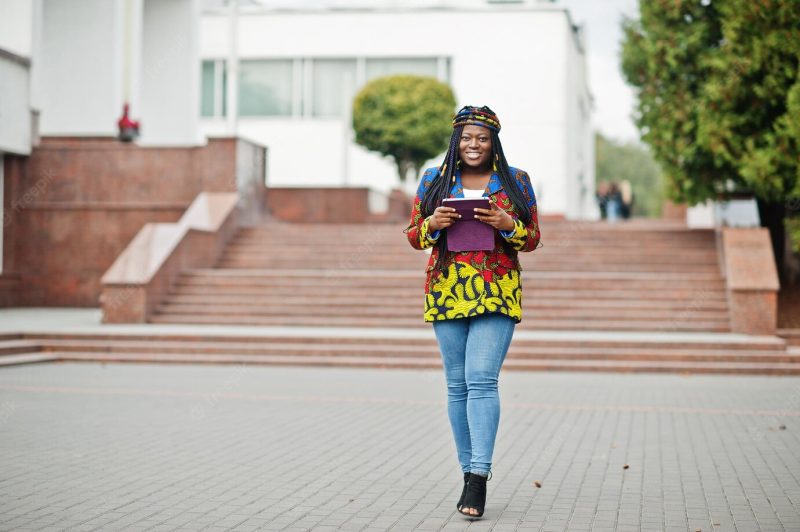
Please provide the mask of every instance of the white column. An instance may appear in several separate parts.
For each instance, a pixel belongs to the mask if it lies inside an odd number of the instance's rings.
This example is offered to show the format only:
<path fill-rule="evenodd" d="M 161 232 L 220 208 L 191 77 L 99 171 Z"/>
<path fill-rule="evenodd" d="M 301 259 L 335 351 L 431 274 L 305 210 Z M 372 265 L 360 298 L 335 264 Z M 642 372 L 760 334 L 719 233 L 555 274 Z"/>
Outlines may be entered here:
<path fill-rule="evenodd" d="M 199 18 L 199 5 L 197 0 L 143 0 L 140 82 L 141 111 L 133 116 L 141 120 L 141 135 L 138 143 L 142 145 L 181 146 L 201 145 L 206 141 L 199 130 L 199 116 L 200 64 L 198 46 Z"/>
<path fill-rule="evenodd" d="M 26 60 L 19 56 L 2 54 L 0 58 L 0 152 L 7 152 L 26 155 L 30 154 L 32 141 L 31 135 L 30 82 L 29 68 Z"/>
<path fill-rule="evenodd" d="M 41 110 L 41 134 L 46 135 L 116 135 L 116 122 L 122 110 L 122 31 L 123 10 L 122 0 L 42 0 L 41 33 L 36 36 L 40 49 L 33 62 L 36 69 L 34 97 Z"/>
<path fill-rule="evenodd" d="M 226 64 L 226 80 L 227 84 L 226 91 L 226 118 L 228 131 L 228 135 L 235 136 L 238 134 L 238 89 L 239 73 L 238 40 L 239 40 L 238 31 L 239 27 L 238 22 L 238 0 L 230 0 L 229 22 L 228 33 L 229 40 L 228 45 L 228 56 Z"/>
<path fill-rule="evenodd" d="M 33 0 L 31 6 L 32 13 L 31 42 L 31 55 L 32 61 L 30 69 L 30 105 L 32 109 L 41 110 L 42 92 L 44 88 L 40 80 L 42 73 L 42 43 L 44 0 Z"/>
<path fill-rule="evenodd" d="M 0 48 L 18 55 L 28 58 L 32 56 L 32 31 L 33 27 L 32 18 L 34 14 L 34 7 L 32 1 L 6 0 L 0 0 L 0 43 Z"/>
<path fill-rule="evenodd" d="M 121 79 L 122 103 L 130 103 L 129 117 L 133 120 L 141 119 L 142 106 L 141 97 L 141 73 L 143 26 L 143 0 L 123 0 L 121 28 Z M 119 113 L 121 117 L 122 109 L 121 106 Z"/>

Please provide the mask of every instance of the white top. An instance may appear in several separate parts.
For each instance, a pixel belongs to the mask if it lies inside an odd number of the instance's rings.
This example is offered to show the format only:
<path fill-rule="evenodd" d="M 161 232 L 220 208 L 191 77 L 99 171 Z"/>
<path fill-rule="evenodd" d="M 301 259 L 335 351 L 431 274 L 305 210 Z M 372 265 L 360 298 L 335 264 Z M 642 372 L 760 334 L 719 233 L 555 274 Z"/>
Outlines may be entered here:
<path fill-rule="evenodd" d="M 465 198 L 479 198 L 483 196 L 484 190 L 485 189 L 475 189 L 463 188 L 463 193 Z"/>

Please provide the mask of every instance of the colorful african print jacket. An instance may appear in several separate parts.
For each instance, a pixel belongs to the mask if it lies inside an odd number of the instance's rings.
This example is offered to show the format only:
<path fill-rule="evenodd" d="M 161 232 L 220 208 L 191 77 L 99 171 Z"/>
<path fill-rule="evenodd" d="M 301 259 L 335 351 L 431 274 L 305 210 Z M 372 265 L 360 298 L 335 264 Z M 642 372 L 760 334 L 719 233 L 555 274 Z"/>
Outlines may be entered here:
<path fill-rule="evenodd" d="M 528 173 L 511 167 L 511 173 L 531 209 L 532 219 L 527 225 L 520 220 L 497 175 L 492 175 L 484 192 L 484 197 L 489 197 L 514 218 L 516 227 L 513 231 L 495 231 L 495 248 L 490 251 L 447 252 L 440 272 L 433 269 L 439 253 L 438 247 L 433 247 L 426 271 L 424 318 L 426 322 L 465 317 L 496 312 L 507 315 L 520 322 L 522 294 L 520 275 L 521 268 L 517 256 L 519 251 L 531 251 L 538 246 L 540 237 L 535 196 Z M 405 232 L 413 248 L 422 250 L 434 246 L 439 236 L 439 231 L 430 232 L 428 228 L 429 219 L 422 216 L 421 205 L 426 191 L 438 173 L 438 167 L 425 170 L 414 200 L 410 223 Z M 456 171 L 455 179 L 449 197 L 464 197 L 460 173 Z"/>

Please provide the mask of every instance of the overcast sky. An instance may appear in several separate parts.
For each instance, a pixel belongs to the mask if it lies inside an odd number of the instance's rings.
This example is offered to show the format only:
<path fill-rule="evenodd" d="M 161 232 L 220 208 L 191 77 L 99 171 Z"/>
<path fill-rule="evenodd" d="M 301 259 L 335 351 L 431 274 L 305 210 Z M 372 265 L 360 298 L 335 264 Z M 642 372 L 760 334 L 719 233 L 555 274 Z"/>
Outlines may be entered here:
<path fill-rule="evenodd" d="M 605 135 L 622 141 L 638 141 L 638 133 L 631 117 L 635 101 L 633 92 L 623 79 L 620 67 L 619 52 L 622 36 L 621 21 L 624 14 L 635 18 L 638 13 L 638 0 L 557 0 L 569 9 L 575 23 L 583 26 L 586 32 L 590 86 L 594 99 L 594 126 Z"/>

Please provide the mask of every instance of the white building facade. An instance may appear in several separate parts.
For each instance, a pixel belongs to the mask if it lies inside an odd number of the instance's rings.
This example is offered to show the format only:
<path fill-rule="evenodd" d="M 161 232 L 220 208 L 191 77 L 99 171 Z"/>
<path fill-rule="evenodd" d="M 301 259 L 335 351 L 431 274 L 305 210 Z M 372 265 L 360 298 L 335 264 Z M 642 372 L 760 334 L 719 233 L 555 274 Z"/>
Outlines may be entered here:
<path fill-rule="evenodd" d="M 201 68 L 201 129 L 208 135 L 237 134 L 269 147 L 267 179 L 269 186 L 329 187 L 358 186 L 385 193 L 399 184 L 392 162 L 353 143 L 350 106 L 353 96 L 367 81 L 383 75 L 409 73 L 432 76 L 448 83 L 454 89 L 457 105 L 488 105 L 497 113 L 503 126 L 500 135 L 509 164 L 529 171 L 536 189 L 541 213 L 576 218 L 595 218 L 593 132 L 591 124 L 591 99 L 586 72 L 586 53 L 580 31 L 573 24 L 565 7 L 539 0 L 501 1 L 484 0 L 391 2 L 321 1 L 300 9 L 297 2 L 260 1 L 236 6 L 236 1 L 219 6 L 206 4 L 201 20 L 200 42 Z M 438 165 L 440 157 L 429 162 Z"/>
<path fill-rule="evenodd" d="M 200 73 L 197 67 L 200 0 L 0 0 L 0 50 L 7 52 L 0 64 L 3 84 L 0 88 L 0 103 L 14 111 L 13 119 L 22 124 L 22 116 L 32 109 L 38 117 L 37 131 L 42 135 L 115 137 L 124 102 L 130 103 L 132 118 L 142 121 L 142 130 L 136 144 L 147 146 L 202 146 L 206 141 L 199 128 Z M 19 154 L 30 154 L 30 136 L 16 124 L 4 120 L 0 125 L 0 149 Z M 20 66 L 26 67 L 28 80 L 26 87 L 22 87 Z M 8 61 L 9 53 L 19 56 L 22 60 Z M 9 131 L 14 131 L 14 139 L 8 140 Z"/>

